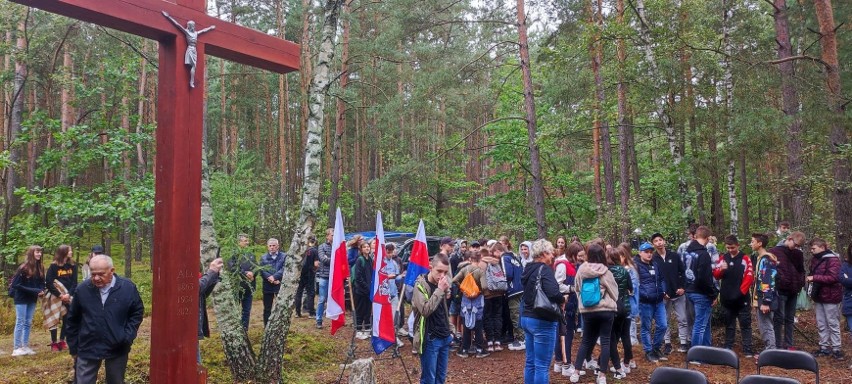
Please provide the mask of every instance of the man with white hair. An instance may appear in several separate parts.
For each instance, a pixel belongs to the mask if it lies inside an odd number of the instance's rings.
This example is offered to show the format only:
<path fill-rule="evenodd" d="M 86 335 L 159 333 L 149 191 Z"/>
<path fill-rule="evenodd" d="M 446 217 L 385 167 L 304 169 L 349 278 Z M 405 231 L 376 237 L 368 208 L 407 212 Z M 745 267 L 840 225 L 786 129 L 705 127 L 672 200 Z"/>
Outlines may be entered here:
<path fill-rule="evenodd" d="M 66 319 L 67 329 L 67 341 L 70 353 L 75 359 L 75 379 L 78 384 L 95 383 L 102 362 L 105 362 L 107 384 L 123 383 L 128 360 L 128 355 L 144 315 L 144 307 L 137 288 L 130 280 L 114 274 L 115 269 L 111 257 L 101 254 L 93 257 L 90 262 L 91 278 L 79 284 Z"/>

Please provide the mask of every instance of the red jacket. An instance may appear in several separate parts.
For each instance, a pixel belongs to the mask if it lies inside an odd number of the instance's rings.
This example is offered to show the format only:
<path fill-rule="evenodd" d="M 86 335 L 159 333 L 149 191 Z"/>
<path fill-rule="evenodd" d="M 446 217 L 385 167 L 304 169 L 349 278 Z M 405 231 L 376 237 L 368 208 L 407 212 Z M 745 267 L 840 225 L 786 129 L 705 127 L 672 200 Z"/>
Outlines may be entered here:
<path fill-rule="evenodd" d="M 714 266 L 713 273 L 714 278 L 720 280 L 720 303 L 726 307 L 741 307 L 750 304 L 750 289 L 754 281 L 754 273 L 750 258 L 740 251 L 734 258 L 728 253 L 721 256 L 720 260 L 728 264 L 727 268 L 723 270 L 717 266 Z"/>

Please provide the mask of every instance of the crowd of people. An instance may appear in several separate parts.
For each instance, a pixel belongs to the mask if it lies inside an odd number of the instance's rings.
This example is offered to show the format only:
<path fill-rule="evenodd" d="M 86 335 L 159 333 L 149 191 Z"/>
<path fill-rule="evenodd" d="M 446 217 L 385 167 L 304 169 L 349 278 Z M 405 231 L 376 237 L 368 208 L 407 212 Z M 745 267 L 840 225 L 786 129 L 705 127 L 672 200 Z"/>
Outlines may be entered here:
<path fill-rule="evenodd" d="M 756 318 L 763 349 L 799 349 L 793 338 L 797 299 L 804 288 L 814 304 L 819 340 L 814 356 L 845 360 L 841 347 L 840 310 L 852 332 L 852 246 L 841 256 L 831 250 L 825 240 L 815 237 L 806 242 L 803 232 L 791 232 L 785 222 L 775 234 L 752 233 L 748 244 L 751 254 L 744 253 L 738 236 L 728 235 L 719 244 L 707 226 L 690 225 L 687 240 L 672 251 L 664 235 L 656 233 L 636 248 L 627 243 L 609 244 L 600 238 L 583 243 L 558 236 L 554 244 L 547 240 L 524 241 L 514 253 L 509 239 L 471 241 L 442 238 L 439 253 L 431 257 L 431 271 L 419 277 L 411 293 L 408 327 L 400 327 L 399 335 L 413 338 L 414 353 L 421 355 L 421 383 L 443 383 L 446 379 L 449 357 L 453 350 L 459 358 L 485 358 L 502 349 L 525 352 L 524 383 L 548 383 L 552 370 L 575 383 L 585 376 L 597 384 L 607 383 L 607 378 L 626 379 L 640 363 L 634 356 L 634 346 L 640 348 L 647 363 L 667 361 L 672 353 L 685 353 L 693 346 L 711 346 L 711 319 L 714 307 L 721 307 L 724 341 L 719 347 L 738 351 L 742 357 L 754 360 L 759 352 L 753 339 L 752 316 Z M 357 320 L 359 332 L 369 332 L 369 319 Z M 571 357 L 575 334 L 579 335 L 577 355 Z M 804 251 L 813 256 L 806 269 Z M 405 306 L 401 306 L 397 318 L 404 318 Z M 741 343 L 735 344 L 738 329 Z"/>
<path fill-rule="evenodd" d="M 738 327 L 741 340 L 739 351 L 744 358 L 754 358 L 757 352 L 751 324 L 754 313 L 764 349 L 797 349 L 793 336 L 798 296 L 803 289 L 813 299 L 820 344 L 814 355 L 842 360 L 840 316 L 846 317 L 847 328 L 852 332 L 852 245 L 842 257 L 830 249 L 826 241 L 816 237 L 807 242 L 803 232 L 791 232 L 784 222 L 775 234 L 751 233 L 748 256 L 735 235 L 724 236 L 719 245 L 708 227 L 693 225 L 687 229 L 688 239 L 672 251 L 664 235 L 656 233 L 635 248 L 628 243 L 610 244 L 600 238 L 585 242 L 560 236 L 552 243 L 545 239 L 522 242 L 516 250 L 505 235 L 496 240 L 440 239 L 440 251 L 430 258 L 430 272 L 418 276 L 413 286 L 404 286 L 405 266 L 392 242 L 386 245 L 387 264 L 382 270 L 394 284 L 386 288 L 393 304 L 398 346 L 408 339 L 421 362 L 421 383 L 443 383 L 446 379 L 450 352 L 461 358 L 485 358 L 505 349 L 525 353 L 524 383 L 548 383 L 552 371 L 574 383 L 586 376 L 597 384 L 606 383 L 608 377 L 625 380 L 640 363 L 634 355 L 634 346 L 640 348 L 647 363 L 665 362 L 672 353 L 686 353 L 691 346 L 711 345 L 711 316 L 714 306 L 721 306 L 725 331 L 723 348 L 734 349 Z M 56 249 L 52 261 L 45 270 L 41 246 L 28 247 L 24 261 L 12 277 L 8 295 L 14 299 L 16 314 L 13 357 L 35 354 L 28 341 L 37 302 L 41 298 L 52 351 L 68 350 L 74 357 L 77 382 L 90 382 L 103 362 L 110 378 L 124 377 L 129 350 L 142 319 L 143 307 L 134 283 L 114 275 L 114 265 L 101 246 L 94 246 L 85 263 L 78 268 L 71 247 L 63 244 Z M 239 235 L 237 252 L 226 264 L 218 257 L 200 277 L 199 339 L 209 335 L 205 303 L 223 268 L 238 277 L 243 327 L 248 328 L 257 277 L 262 281 L 264 327 L 283 279 L 286 254 L 280 251 L 277 238 L 266 241 L 267 251 L 258 259 L 249 249 L 249 236 Z M 330 228 L 322 245 L 310 237 L 293 306 L 296 317 L 307 315 L 322 329 L 328 291 L 333 232 Z M 377 243 L 356 236 L 347 243 L 356 339 L 368 339 L 371 334 L 371 293 Z M 812 256 L 808 269 L 805 265 L 805 245 Z M 577 355 L 571 355 L 576 340 Z"/>

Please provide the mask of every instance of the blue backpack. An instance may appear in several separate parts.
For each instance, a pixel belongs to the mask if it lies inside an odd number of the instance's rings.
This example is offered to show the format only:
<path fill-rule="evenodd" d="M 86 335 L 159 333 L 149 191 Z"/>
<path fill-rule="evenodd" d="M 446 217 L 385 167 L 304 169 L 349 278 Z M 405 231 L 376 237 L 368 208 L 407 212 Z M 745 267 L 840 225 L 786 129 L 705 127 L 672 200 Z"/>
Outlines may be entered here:
<path fill-rule="evenodd" d="M 592 307 L 596 306 L 600 303 L 601 299 L 600 279 L 601 278 L 597 277 L 592 278 L 584 279 L 581 286 L 580 296 L 583 307 Z"/>

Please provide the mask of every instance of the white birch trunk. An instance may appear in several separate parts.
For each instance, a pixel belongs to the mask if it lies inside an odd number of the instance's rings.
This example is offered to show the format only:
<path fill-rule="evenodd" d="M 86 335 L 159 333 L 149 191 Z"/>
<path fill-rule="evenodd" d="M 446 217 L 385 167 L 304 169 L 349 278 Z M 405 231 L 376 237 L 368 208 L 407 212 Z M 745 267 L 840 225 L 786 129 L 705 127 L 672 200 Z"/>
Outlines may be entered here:
<path fill-rule="evenodd" d="M 319 206 L 319 196 L 321 185 L 321 166 L 323 147 L 324 108 L 326 95 L 330 81 L 330 66 L 333 60 L 335 51 L 335 40 L 340 10 L 343 0 L 326 0 L 324 7 L 324 23 L 321 34 L 321 43 L 314 68 L 309 93 L 309 113 L 306 134 L 303 183 L 300 214 L 288 252 L 284 277 L 263 337 L 259 362 L 258 381 L 265 383 L 276 383 L 281 381 L 281 370 L 290 322 L 293 301 L 300 273 L 301 258 L 307 248 L 307 238 L 314 232 Z"/>
<path fill-rule="evenodd" d="M 730 233 L 737 236 L 738 230 L 739 217 L 736 187 L 736 158 L 733 154 L 734 140 L 734 130 L 731 115 L 733 111 L 733 78 L 731 66 L 731 48 L 730 39 L 731 29 L 730 22 L 733 11 L 732 0 L 723 0 L 723 20 L 722 24 L 723 44 L 724 55 L 721 64 L 724 72 L 723 79 L 723 97 L 725 109 L 725 120 L 727 136 L 727 152 L 729 156 L 728 162 L 727 183 L 729 204 L 730 226 Z"/>
<path fill-rule="evenodd" d="M 241 319 L 241 306 L 237 301 L 234 293 L 236 289 L 231 283 L 231 277 L 228 273 L 227 268 L 223 268 L 221 274 L 222 280 L 214 289 L 211 295 L 213 305 L 226 359 L 235 382 L 248 382 L 254 379 L 256 359 L 248 337 L 242 326 Z M 202 179 L 201 202 L 200 255 L 201 265 L 205 268 L 216 258 L 219 248 L 215 230 L 211 200 L 210 176 L 207 160 L 206 120 L 205 120 L 202 143 Z"/>
<path fill-rule="evenodd" d="M 666 109 L 666 101 L 664 95 L 658 95 L 655 98 L 656 113 L 661 122 L 666 136 L 673 162 L 678 174 L 678 180 L 679 192 L 681 199 L 682 210 L 687 217 L 691 217 L 692 213 L 692 204 L 687 194 L 687 184 L 681 169 L 681 164 L 683 160 L 683 154 L 680 148 L 678 135 L 675 129 L 674 124 Z M 639 35 L 644 55 L 647 62 L 650 67 L 650 78 L 655 79 L 661 79 L 653 48 L 653 44 L 650 34 L 650 24 L 646 16 L 644 0 L 636 0 L 636 5 L 635 9 L 640 21 Z"/>

